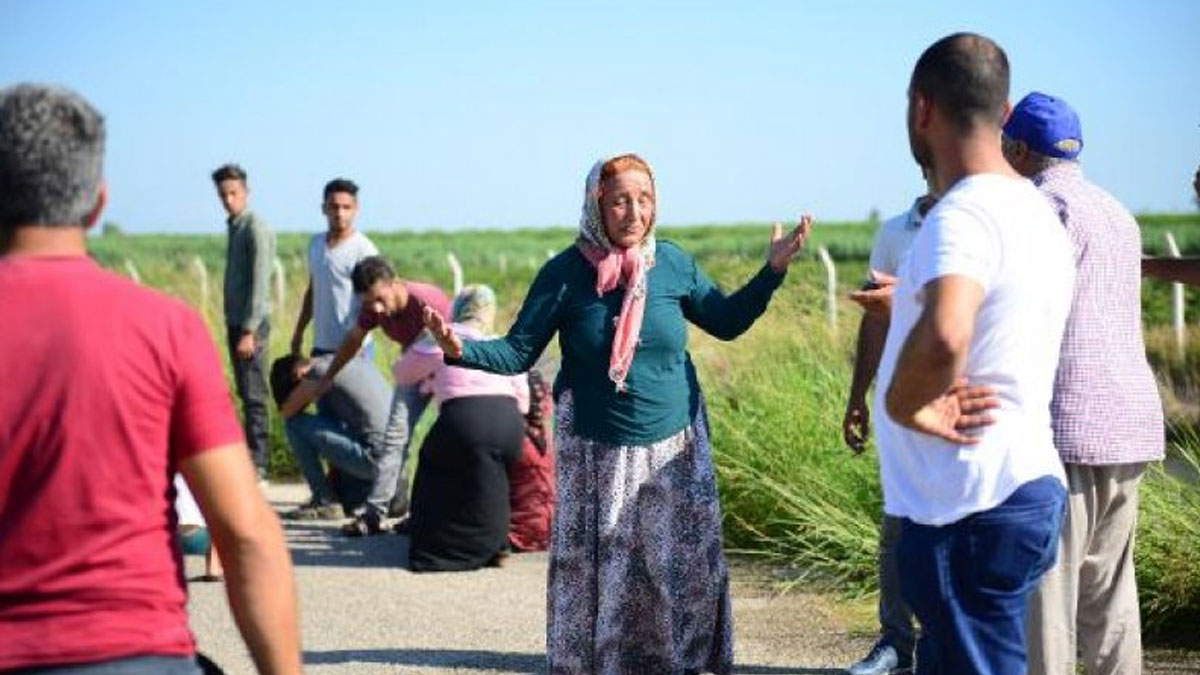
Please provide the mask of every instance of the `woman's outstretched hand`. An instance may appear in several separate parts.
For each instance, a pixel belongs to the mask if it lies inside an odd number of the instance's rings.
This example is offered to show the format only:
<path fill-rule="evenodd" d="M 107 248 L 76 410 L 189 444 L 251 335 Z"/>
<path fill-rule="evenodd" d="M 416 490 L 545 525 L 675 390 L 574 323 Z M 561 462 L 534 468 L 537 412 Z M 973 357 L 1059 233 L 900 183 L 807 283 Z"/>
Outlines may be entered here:
<path fill-rule="evenodd" d="M 424 324 L 446 356 L 454 359 L 461 358 L 463 351 L 462 340 L 452 331 L 450 325 L 439 312 L 430 307 L 426 306 L 423 313 Z"/>
<path fill-rule="evenodd" d="M 768 254 L 768 262 L 774 271 L 781 274 L 786 271 L 794 257 L 803 247 L 812 229 L 812 215 L 804 214 L 794 229 L 784 236 L 782 225 L 776 223 L 772 232 Z"/>

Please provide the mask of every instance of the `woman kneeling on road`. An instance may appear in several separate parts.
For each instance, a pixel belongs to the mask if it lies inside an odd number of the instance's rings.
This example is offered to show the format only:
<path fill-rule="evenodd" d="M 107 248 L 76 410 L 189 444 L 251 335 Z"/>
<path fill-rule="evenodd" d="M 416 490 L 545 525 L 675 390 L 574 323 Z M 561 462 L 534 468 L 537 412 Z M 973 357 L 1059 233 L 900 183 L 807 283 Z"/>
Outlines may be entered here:
<path fill-rule="evenodd" d="M 506 555 L 510 510 L 508 468 L 520 455 L 529 391 L 525 375 L 505 376 L 445 365 L 441 348 L 430 338 L 422 338 L 403 354 L 392 370 L 398 386 L 409 386 L 427 381 L 440 407 L 438 417 L 421 447 L 414 485 L 408 532 L 410 536 L 409 568 L 413 571 L 461 571 L 499 564 Z M 465 287 L 454 300 L 452 332 L 461 339 L 483 339 L 493 336 L 496 298 L 488 286 L 474 285 Z"/>

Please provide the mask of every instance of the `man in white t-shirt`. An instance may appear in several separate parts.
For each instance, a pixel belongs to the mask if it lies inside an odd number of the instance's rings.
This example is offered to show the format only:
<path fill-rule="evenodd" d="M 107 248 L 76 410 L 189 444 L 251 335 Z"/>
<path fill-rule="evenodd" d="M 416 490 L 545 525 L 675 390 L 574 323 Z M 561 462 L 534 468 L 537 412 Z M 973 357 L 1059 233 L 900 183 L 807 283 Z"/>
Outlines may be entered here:
<path fill-rule="evenodd" d="M 323 194 L 322 212 L 327 219 L 327 231 L 313 235 L 308 248 L 309 281 L 292 338 L 291 351 L 294 357 L 301 360 L 304 332 L 310 321 L 314 326 L 312 348 L 313 356 L 336 352 L 346 334 L 355 323 L 359 308 L 359 301 L 352 287 L 350 276 L 355 265 L 364 258 L 378 254 L 378 249 L 365 235 L 355 229 L 354 220 L 358 210 L 358 187 L 353 181 L 337 177 L 326 184 Z M 370 341 L 364 344 L 363 353 L 370 355 Z"/>
<path fill-rule="evenodd" d="M 918 164 L 929 168 L 942 198 L 927 216 L 901 268 L 894 296 L 890 329 L 881 364 L 876 404 L 887 412 L 876 416 L 886 513 L 905 519 L 899 547 L 903 595 L 922 623 L 917 673 L 1024 674 L 1026 661 L 1025 616 L 1029 594 L 1053 561 L 1065 506 L 1064 473 L 1053 443 L 1050 405 L 1060 346 L 1073 292 L 1074 266 L 1070 243 L 1053 210 L 1033 185 L 1013 171 L 1001 152 L 1000 128 L 1008 112 L 1009 63 L 1001 47 L 979 34 L 954 34 L 931 45 L 918 60 L 910 82 L 907 121 L 911 148 Z M 963 399 L 962 390 L 987 390 L 991 399 Z"/>
<path fill-rule="evenodd" d="M 899 571 L 895 551 L 901 530 L 901 519 L 883 514 L 879 540 L 878 569 L 880 638 L 865 657 L 847 668 L 847 675 L 887 675 L 895 670 L 911 669 L 916 637 L 913 614 L 901 597 Z M 852 380 L 843 423 L 843 440 L 856 455 L 864 451 L 869 433 L 869 409 L 866 402 L 868 391 L 876 375 L 889 327 L 889 313 L 866 311 L 861 319 L 857 338 Z M 886 221 L 879 228 L 872 247 L 869 264 L 871 276 L 863 290 L 878 288 L 878 279 L 885 276 L 893 278 L 918 231 L 924 217 L 936 201 L 931 189 L 929 194 L 917 198 L 909 210 Z M 856 291 L 850 297 L 856 300 L 864 294 Z"/>

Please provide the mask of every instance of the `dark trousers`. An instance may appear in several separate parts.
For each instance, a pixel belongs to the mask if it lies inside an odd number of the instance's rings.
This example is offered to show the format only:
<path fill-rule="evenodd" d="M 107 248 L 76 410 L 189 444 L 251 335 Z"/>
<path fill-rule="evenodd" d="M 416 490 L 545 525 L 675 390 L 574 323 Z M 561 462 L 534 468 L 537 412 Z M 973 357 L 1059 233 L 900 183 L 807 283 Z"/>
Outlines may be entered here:
<path fill-rule="evenodd" d="M 891 516 L 885 514 L 882 521 L 879 545 L 879 567 L 878 571 L 879 593 L 878 609 L 881 628 L 881 638 L 897 650 L 902 664 L 909 664 L 915 649 L 916 637 L 913 612 L 902 598 L 900 563 L 897 554 L 897 548 L 903 529 L 904 519 Z"/>
<path fill-rule="evenodd" d="M 255 353 L 250 359 L 240 359 L 236 353 L 236 347 L 242 333 L 240 328 L 229 327 L 227 333 L 229 353 L 237 392 L 242 402 L 243 414 L 243 424 L 247 445 L 261 478 L 266 476 L 269 460 L 269 446 L 268 439 L 269 427 L 268 408 L 269 392 L 267 376 L 268 353 L 267 349 L 270 331 L 269 322 L 264 320 L 255 334 Z"/>
<path fill-rule="evenodd" d="M 921 525 L 905 519 L 897 552 L 901 562 L 902 594 L 919 619 L 922 629 L 917 648 L 917 671 L 918 675 L 1024 675 L 1026 671 L 1026 614 L 1028 599 L 1043 574 L 1054 564 L 1067 493 L 1058 479 L 1047 476 L 1024 484 L 1000 505 L 940 527 Z"/>

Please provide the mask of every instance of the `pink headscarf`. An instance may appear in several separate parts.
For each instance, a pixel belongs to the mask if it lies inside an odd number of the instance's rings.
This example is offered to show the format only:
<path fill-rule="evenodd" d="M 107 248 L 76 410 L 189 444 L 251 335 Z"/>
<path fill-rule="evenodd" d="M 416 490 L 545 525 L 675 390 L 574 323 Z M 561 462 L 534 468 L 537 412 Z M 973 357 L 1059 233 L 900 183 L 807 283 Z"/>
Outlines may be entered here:
<path fill-rule="evenodd" d="M 597 270 L 596 290 L 599 297 L 621 285 L 626 288 L 617 322 L 610 358 L 609 375 L 619 392 L 626 389 L 625 381 L 634 356 L 643 320 L 647 291 L 646 273 L 654 265 L 655 243 L 653 224 L 638 247 L 625 249 L 613 247 L 606 233 L 599 203 L 602 168 L 610 159 L 602 159 L 595 163 L 587 177 L 579 231 L 576 245 Z"/>

